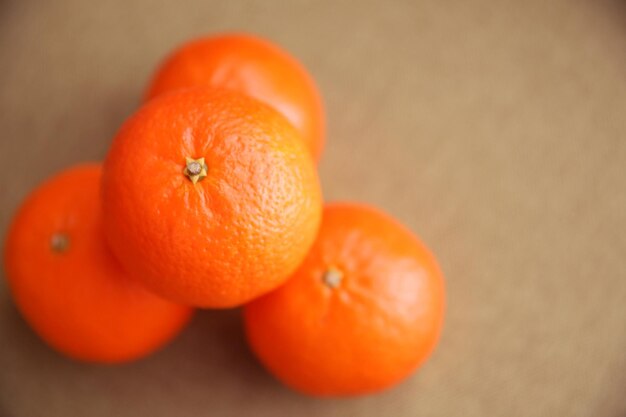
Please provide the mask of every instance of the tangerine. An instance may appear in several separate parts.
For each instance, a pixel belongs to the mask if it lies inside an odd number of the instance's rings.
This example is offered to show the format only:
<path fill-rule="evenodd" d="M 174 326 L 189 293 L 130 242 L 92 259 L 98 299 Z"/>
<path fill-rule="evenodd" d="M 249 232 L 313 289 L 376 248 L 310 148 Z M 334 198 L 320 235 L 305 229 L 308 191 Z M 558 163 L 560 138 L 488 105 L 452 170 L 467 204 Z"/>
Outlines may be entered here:
<path fill-rule="evenodd" d="M 246 332 L 250 347 L 267 369 L 288 386 L 310 395 L 331 396 L 363 394 L 381 390 L 401 381 L 423 363 L 435 346 L 442 326 L 444 309 L 444 285 L 442 275 L 433 255 L 415 236 L 389 216 L 371 207 L 349 203 L 330 204 L 325 208 L 319 235 L 307 257 L 287 283 L 272 292 L 249 303 L 244 310 Z"/>
<path fill-rule="evenodd" d="M 107 238 L 112 250 L 133 275 L 156 293 L 178 302 L 201 307 L 235 307 L 273 289 L 286 280 L 304 258 L 314 239 L 321 219 L 322 199 L 319 181 L 313 160 L 296 130 L 277 112 L 265 104 L 237 92 L 198 87 L 166 94 L 147 103 L 125 123 L 115 139 L 104 164 L 103 193 Z"/>
<path fill-rule="evenodd" d="M 325 122 L 322 101 L 314 81 L 303 66 L 290 54 L 269 41 L 255 36 L 239 33 L 200 38 L 186 43 L 174 51 L 162 64 L 153 76 L 146 93 L 146 99 L 151 99 L 163 93 L 182 88 L 200 85 L 232 89 L 251 96 L 270 105 L 279 111 L 297 128 L 317 161 L 320 157 L 324 143 Z"/>
<path fill-rule="evenodd" d="M 7 279 L 16 304 L 25 319 L 45 342 L 58 351 L 70 357 L 90 362 L 111 363 L 127 361 L 145 356 L 171 340 L 187 324 L 192 312 L 190 308 L 172 303 L 150 293 L 128 277 L 105 245 L 104 240 L 99 192 L 101 169 L 99 164 L 85 164 L 68 169 L 48 180 L 34 191 L 21 206 L 10 227 L 4 254 Z"/>

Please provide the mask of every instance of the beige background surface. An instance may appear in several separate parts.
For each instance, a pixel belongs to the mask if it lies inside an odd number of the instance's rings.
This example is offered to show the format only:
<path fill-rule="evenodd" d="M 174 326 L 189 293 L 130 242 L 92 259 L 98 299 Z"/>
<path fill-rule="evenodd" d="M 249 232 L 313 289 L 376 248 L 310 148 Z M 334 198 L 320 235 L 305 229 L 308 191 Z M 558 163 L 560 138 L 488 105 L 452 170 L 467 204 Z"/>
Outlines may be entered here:
<path fill-rule="evenodd" d="M 377 396 L 343 400 L 312 400 L 284 389 L 258 366 L 245 347 L 238 312 L 202 312 L 177 341 L 151 358 L 125 366 L 108 368 L 82 365 L 64 359 L 45 347 L 24 324 L 12 305 L 4 283 L 0 284 L 0 415 L 12 417 L 49 416 L 524 416 L 626 416 L 626 4 L 622 1 L 358 1 L 350 2 L 206 1 L 121 1 L 113 2 L 0 0 L 0 233 L 4 236 L 11 214 L 28 191 L 48 175 L 74 162 L 101 159 L 120 122 L 135 108 L 150 71 L 170 48 L 193 35 L 240 28 L 272 38 L 302 60 L 318 81 L 326 101 L 329 131 L 321 172 L 327 199 L 357 199 L 382 206 L 416 231 L 437 253 L 448 280 L 449 306 L 444 336 L 434 358 L 415 376 L 397 388 Z"/>

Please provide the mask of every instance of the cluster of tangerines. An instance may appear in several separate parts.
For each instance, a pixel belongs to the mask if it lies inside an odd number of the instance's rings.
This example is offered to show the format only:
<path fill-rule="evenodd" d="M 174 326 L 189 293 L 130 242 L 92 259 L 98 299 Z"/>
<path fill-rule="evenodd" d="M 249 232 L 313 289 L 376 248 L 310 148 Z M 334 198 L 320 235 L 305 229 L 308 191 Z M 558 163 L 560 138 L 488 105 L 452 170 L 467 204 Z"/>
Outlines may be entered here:
<path fill-rule="evenodd" d="M 53 348 L 69 357 L 94 363 L 116 363 L 141 358 L 173 339 L 189 321 L 194 308 L 223 308 L 243 306 L 246 336 L 253 352 L 270 372 L 293 389 L 315 395 L 353 395 L 381 390 L 405 378 L 423 362 L 435 346 L 442 324 L 444 305 L 444 281 L 433 255 L 413 234 L 382 211 L 357 203 L 335 203 L 324 206 L 316 166 L 324 140 L 324 115 L 319 94 L 310 76 L 294 58 L 270 42 L 249 35 L 233 34 L 195 40 L 174 51 L 155 73 L 142 106 L 121 127 L 103 164 L 83 164 L 66 170 L 41 184 L 24 202 L 11 225 L 5 249 L 5 266 L 10 288 L 19 310 L 38 335 Z"/>

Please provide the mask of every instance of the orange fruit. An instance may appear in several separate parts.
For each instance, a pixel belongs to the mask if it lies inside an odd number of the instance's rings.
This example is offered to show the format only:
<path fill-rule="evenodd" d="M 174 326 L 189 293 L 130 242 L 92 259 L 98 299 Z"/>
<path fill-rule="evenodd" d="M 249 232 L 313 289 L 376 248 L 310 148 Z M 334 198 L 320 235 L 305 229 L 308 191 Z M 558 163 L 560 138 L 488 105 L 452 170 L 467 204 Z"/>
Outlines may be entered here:
<path fill-rule="evenodd" d="M 442 275 L 433 255 L 416 237 L 386 214 L 366 206 L 345 203 L 329 205 L 325 208 L 319 235 L 306 259 L 286 284 L 247 305 L 244 311 L 246 331 L 251 348 L 263 364 L 280 380 L 292 388 L 312 395 L 329 396 L 364 394 L 384 389 L 404 379 L 426 359 L 436 344 L 442 325 L 444 309 L 444 285 Z"/>
<path fill-rule="evenodd" d="M 167 94 L 149 102 L 125 123 L 115 139 L 104 166 L 103 193 L 107 238 L 112 250 L 133 275 L 153 291 L 178 302 L 203 307 L 230 307 L 239 305 L 271 290 L 286 280 L 304 258 L 315 237 L 321 217 L 322 206 L 320 186 L 314 163 L 298 133 L 279 113 L 261 102 L 232 91 L 195 88 Z"/>
<path fill-rule="evenodd" d="M 197 39 L 186 43 L 174 51 L 161 65 L 153 77 L 146 94 L 146 98 L 150 99 L 163 93 L 182 88 L 197 86 L 207 86 L 232 89 L 251 96 L 272 106 L 284 115 L 297 129 L 317 161 L 324 145 L 325 125 L 322 101 L 317 88 L 312 78 L 298 61 L 288 53 L 269 41 L 250 35 L 236 33 Z"/>
<path fill-rule="evenodd" d="M 19 210 L 11 225 L 4 253 L 7 279 L 16 304 L 25 319 L 45 342 L 60 352 L 72 358 L 93 362 L 108 363 L 127 361 L 147 355 L 173 338 L 187 323 L 191 315 L 190 308 L 171 303 L 148 292 L 128 278 L 105 246 L 104 241 L 99 192 L 101 170 L 99 165 L 89 164 L 71 168 L 48 180 L 29 196 Z"/>

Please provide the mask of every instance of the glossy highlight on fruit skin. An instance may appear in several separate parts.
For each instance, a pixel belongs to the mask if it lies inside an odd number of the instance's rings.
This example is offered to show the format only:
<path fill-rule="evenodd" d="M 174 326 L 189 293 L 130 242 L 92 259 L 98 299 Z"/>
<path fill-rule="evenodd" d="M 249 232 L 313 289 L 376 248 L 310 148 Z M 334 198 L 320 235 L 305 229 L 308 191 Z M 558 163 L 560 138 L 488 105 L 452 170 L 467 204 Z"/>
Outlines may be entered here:
<path fill-rule="evenodd" d="M 317 161 L 321 157 L 325 138 L 325 120 L 322 100 L 314 81 L 302 65 L 288 53 L 269 41 L 255 36 L 241 33 L 233 33 L 201 38 L 185 43 L 177 49 L 163 62 L 151 81 L 146 94 L 146 99 L 151 99 L 161 94 L 183 88 L 198 86 L 207 86 L 230 89 L 253 97 L 272 106 L 284 115 L 296 127 Z"/>
<path fill-rule="evenodd" d="M 427 359 L 436 344 L 442 327 L 445 303 L 443 277 L 433 255 L 414 235 L 386 214 L 367 206 L 350 203 L 337 203 L 326 206 L 319 235 L 305 261 L 287 282 L 276 290 L 246 305 L 244 315 L 247 338 L 254 353 L 270 372 L 289 387 L 307 394 L 319 396 L 344 396 L 371 393 L 387 388 L 403 380 Z"/>
<path fill-rule="evenodd" d="M 283 283 L 302 261 L 313 242 L 321 220 L 322 194 L 314 162 L 297 132 L 279 113 L 261 102 L 233 91 L 195 88 L 164 95 L 147 103 L 125 123 L 115 139 L 104 165 L 103 196 L 107 240 L 112 250 L 134 277 L 158 294 L 181 303 L 202 307 L 235 307 L 271 290 Z M 206 166 L 206 176 L 194 183 L 189 174 L 189 163 L 201 158 Z"/>
<path fill-rule="evenodd" d="M 101 169 L 99 164 L 84 164 L 68 169 L 48 180 L 29 195 L 13 219 L 6 242 L 4 257 L 7 278 L 15 303 L 25 319 L 37 334 L 54 349 L 72 358 L 95 363 L 115 363 L 133 360 L 148 355 L 168 342 L 184 328 L 193 313 L 190 308 L 174 304 L 148 292 L 128 277 L 106 247 L 104 241 L 99 193 Z"/>

